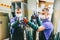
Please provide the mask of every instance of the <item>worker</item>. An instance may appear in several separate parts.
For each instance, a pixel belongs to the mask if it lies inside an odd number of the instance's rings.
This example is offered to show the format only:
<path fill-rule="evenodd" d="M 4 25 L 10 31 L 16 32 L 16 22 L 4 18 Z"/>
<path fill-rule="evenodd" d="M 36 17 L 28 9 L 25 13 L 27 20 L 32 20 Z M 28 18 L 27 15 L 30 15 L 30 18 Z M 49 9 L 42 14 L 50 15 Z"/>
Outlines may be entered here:
<path fill-rule="evenodd" d="M 15 17 L 11 18 L 10 21 L 12 28 L 12 40 L 24 40 L 24 30 L 25 24 L 24 24 L 22 19 L 23 17 L 22 11 L 21 8 L 20 9 L 19 7 L 15 9 Z"/>
<path fill-rule="evenodd" d="M 28 21 L 27 18 L 23 18 L 24 22 L 27 24 L 36 31 L 39 32 L 43 31 L 45 39 L 43 40 L 50 40 L 51 33 L 53 32 L 53 26 L 52 22 L 48 20 L 49 16 L 48 18 L 49 12 L 48 8 L 44 8 L 42 11 L 41 19 L 42 21 L 42 25 L 39 21 L 37 22 L 41 24 L 39 27 L 31 22 L 32 21 Z M 38 17 L 37 18 L 38 20 Z"/>

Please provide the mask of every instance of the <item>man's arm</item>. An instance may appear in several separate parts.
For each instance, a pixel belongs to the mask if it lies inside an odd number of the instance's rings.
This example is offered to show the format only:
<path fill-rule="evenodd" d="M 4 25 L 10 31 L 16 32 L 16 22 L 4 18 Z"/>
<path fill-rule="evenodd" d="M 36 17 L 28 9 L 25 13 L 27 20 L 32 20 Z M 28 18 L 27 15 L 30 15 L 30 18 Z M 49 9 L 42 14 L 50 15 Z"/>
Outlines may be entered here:
<path fill-rule="evenodd" d="M 38 26 L 41 26 L 42 25 L 41 21 L 37 15 L 36 21 L 37 21 Z"/>
<path fill-rule="evenodd" d="M 13 19 L 11 19 L 10 22 L 12 27 L 15 28 L 18 26 L 19 22 L 18 20 L 16 21 Z"/>
<path fill-rule="evenodd" d="M 25 17 L 24 19 L 23 19 L 25 23 L 29 25 L 30 27 L 39 32 L 40 31 L 42 31 L 46 29 L 42 26 L 39 27 L 26 19 Z"/>
<path fill-rule="evenodd" d="M 38 27 L 37 33 L 38 32 L 46 30 L 45 29 L 45 27 L 42 26 Z"/>

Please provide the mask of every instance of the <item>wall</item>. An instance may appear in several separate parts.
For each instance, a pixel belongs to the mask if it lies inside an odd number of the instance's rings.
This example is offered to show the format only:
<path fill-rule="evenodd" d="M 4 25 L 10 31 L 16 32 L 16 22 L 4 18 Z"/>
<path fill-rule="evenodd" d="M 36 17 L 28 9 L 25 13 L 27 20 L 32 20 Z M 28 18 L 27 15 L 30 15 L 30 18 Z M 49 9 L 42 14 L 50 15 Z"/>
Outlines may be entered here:
<path fill-rule="evenodd" d="M 11 9 L 6 7 L 7 6 L 3 7 L 5 6 L 0 6 L 0 12 L 9 13 L 9 17 L 10 17 L 11 11 Z M 11 0 L 0 0 L 0 4 L 5 4 L 11 6 Z"/>
<path fill-rule="evenodd" d="M 36 0 L 28 0 L 28 15 L 29 21 L 31 16 L 33 14 L 33 10 L 36 9 Z"/>
<path fill-rule="evenodd" d="M 53 20 L 54 24 L 54 32 L 55 34 L 58 30 L 60 18 L 60 0 L 55 0 L 54 7 L 54 22 Z"/>

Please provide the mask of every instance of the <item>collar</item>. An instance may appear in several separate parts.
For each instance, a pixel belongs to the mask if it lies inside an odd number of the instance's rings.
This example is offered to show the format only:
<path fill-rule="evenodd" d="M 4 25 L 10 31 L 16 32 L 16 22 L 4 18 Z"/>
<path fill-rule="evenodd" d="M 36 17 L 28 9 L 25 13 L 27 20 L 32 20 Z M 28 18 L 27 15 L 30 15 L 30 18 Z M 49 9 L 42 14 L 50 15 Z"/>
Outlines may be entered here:
<path fill-rule="evenodd" d="M 49 22 L 49 20 L 47 19 L 43 19 L 42 22 L 44 23 L 45 22 Z"/>

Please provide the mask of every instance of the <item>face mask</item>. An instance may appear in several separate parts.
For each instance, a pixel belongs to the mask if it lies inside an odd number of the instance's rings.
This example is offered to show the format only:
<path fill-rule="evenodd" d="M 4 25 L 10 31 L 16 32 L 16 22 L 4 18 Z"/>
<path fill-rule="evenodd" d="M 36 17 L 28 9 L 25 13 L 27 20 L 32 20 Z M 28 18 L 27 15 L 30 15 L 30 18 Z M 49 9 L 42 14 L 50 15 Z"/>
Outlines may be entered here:
<path fill-rule="evenodd" d="M 16 17 L 20 18 L 18 19 L 21 20 L 22 18 L 22 12 L 21 14 L 17 14 L 16 12 Z"/>
<path fill-rule="evenodd" d="M 33 23 L 36 24 L 37 24 L 36 19 L 33 19 Z"/>
<path fill-rule="evenodd" d="M 36 22 L 36 19 L 33 19 L 34 22 Z"/>
<path fill-rule="evenodd" d="M 41 20 L 42 19 L 45 19 L 45 15 L 40 15 Z"/>

